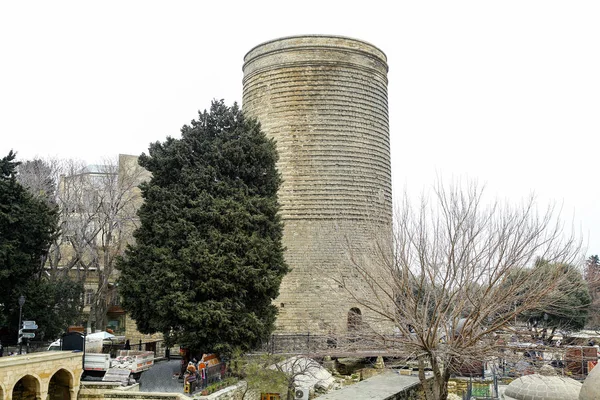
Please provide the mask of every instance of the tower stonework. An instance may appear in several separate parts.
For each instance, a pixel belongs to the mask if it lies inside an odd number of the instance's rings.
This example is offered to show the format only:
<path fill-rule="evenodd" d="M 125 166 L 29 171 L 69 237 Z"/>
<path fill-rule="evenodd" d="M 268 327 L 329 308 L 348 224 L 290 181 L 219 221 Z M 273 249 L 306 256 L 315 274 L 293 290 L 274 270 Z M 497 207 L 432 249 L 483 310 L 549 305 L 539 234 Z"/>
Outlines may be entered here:
<path fill-rule="evenodd" d="M 279 156 L 278 168 L 284 180 L 279 192 L 284 231 L 283 242 L 291 272 L 283 279 L 276 305 L 279 309 L 277 328 L 278 332 L 345 332 L 350 322 L 349 311 L 358 309 L 363 317 L 368 314 L 336 280 L 342 277 L 350 281 L 359 279 L 349 268 L 350 259 L 368 258 L 367 250 L 376 240 L 391 241 L 392 210 L 387 85 L 387 61 L 384 52 L 363 41 L 343 37 L 310 35 L 277 39 L 259 45 L 248 52 L 244 59 L 243 108 L 247 115 L 257 118 L 268 136 L 276 139 Z"/>

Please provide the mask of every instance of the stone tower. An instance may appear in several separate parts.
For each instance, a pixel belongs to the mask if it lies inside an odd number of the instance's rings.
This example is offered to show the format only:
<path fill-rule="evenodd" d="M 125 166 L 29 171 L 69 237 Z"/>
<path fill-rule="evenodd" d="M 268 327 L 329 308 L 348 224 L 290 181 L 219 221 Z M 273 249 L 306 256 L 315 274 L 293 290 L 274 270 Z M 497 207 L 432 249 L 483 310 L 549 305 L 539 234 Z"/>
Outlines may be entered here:
<path fill-rule="evenodd" d="M 244 59 L 243 108 L 248 115 L 258 118 L 266 134 L 276 140 L 280 158 L 278 167 L 284 181 L 279 193 L 287 261 L 292 270 L 283 280 L 276 304 L 280 310 L 276 328 L 279 332 L 344 333 L 357 313 L 360 319 L 367 314 L 332 277 L 358 278 L 349 270 L 349 255 L 360 258 L 376 237 L 391 242 L 392 204 L 387 89 L 387 65 L 385 53 L 367 42 L 343 37 L 307 35 L 277 39 L 258 45 L 247 53 Z"/>

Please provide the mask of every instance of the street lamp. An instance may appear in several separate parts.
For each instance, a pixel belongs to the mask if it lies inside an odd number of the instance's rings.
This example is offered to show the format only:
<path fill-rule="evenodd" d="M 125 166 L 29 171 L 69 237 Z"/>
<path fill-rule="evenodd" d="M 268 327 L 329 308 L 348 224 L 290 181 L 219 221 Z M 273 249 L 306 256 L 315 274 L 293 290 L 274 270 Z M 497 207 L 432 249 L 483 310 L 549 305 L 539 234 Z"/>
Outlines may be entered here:
<path fill-rule="evenodd" d="M 18 330 L 19 330 L 18 334 L 19 354 L 22 354 L 22 341 L 21 332 L 22 326 L 21 328 L 22 312 L 22 308 L 25 302 L 25 298 L 22 294 L 18 299 L 19 309 L 19 321 Z"/>

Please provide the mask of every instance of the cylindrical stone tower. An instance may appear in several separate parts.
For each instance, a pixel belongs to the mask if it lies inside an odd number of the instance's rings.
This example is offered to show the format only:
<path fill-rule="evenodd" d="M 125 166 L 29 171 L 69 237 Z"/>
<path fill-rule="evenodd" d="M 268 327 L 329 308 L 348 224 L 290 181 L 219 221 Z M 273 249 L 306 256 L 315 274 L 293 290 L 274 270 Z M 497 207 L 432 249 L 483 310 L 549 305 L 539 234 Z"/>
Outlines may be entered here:
<path fill-rule="evenodd" d="M 392 211 L 386 56 L 381 50 L 363 41 L 343 37 L 307 35 L 277 39 L 259 45 L 248 52 L 244 59 L 243 108 L 248 115 L 258 118 L 266 134 L 276 140 L 280 158 L 278 167 L 284 181 L 279 193 L 284 230 L 284 245 L 291 272 L 284 278 L 276 304 L 279 308 L 278 332 L 344 332 L 359 319 L 368 314 L 335 279 L 342 277 L 351 281 L 361 279 L 349 269 L 350 258 L 361 258 L 376 240 L 391 241 Z"/>

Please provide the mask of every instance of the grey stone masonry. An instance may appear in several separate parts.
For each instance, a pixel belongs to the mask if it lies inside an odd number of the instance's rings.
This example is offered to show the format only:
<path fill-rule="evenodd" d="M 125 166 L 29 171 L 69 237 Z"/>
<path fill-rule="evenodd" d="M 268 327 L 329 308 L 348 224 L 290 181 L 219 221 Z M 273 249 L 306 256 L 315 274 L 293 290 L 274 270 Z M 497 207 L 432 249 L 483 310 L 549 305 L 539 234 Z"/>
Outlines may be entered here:
<path fill-rule="evenodd" d="M 333 280 L 343 275 L 350 280 L 357 279 L 348 268 L 350 256 L 364 258 L 377 241 L 390 242 L 392 217 L 391 177 L 387 92 L 387 62 L 384 53 L 374 46 L 362 41 L 343 37 L 309 35 L 277 39 L 257 46 L 248 52 L 244 59 L 243 108 L 246 113 L 257 118 L 268 136 L 276 139 L 279 156 L 278 168 L 284 180 L 279 193 L 282 219 L 285 225 L 283 238 L 287 261 L 292 270 L 284 279 L 276 304 L 279 308 L 278 332 L 290 332 L 341 333 L 347 330 L 348 313 L 351 308 L 359 308 L 365 321 L 370 316 Z"/>

